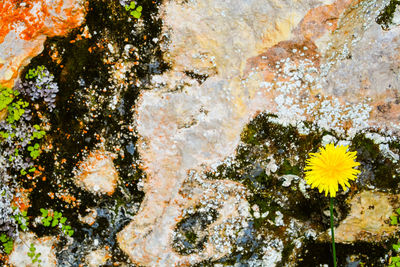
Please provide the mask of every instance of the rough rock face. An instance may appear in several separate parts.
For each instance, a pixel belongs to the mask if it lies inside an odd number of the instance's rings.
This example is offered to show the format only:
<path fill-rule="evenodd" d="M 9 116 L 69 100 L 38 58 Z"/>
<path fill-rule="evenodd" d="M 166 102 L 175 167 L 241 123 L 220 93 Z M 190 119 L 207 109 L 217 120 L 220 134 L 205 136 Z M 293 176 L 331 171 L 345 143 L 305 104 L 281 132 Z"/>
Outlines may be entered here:
<path fill-rule="evenodd" d="M 286 124 L 306 119 L 315 120 L 320 127 L 341 131 L 345 128 L 356 130 L 367 127 L 372 106 L 357 97 L 357 105 L 345 102 L 352 100 L 352 93 L 339 94 L 322 87 L 327 83 L 333 83 L 334 74 L 327 75 L 331 66 L 333 72 L 339 69 L 339 59 L 339 48 L 331 48 L 329 40 L 339 38 L 340 32 L 334 30 L 343 25 L 350 9 L 362 12 L 376 12 L 376 8 L 362 2 L 346 0 L 330 1 L 217 1 L 168 1 L 164 6 L 165 32 L 170 42 L 166 47 L 166 59 L 171 61 L 172 69 L 164 75 L 153 78 L 154 90 L 142 93 L 137 107 L 137 129 L 141 138 L 139 148 L 148 177 L 144 187 L 146 195 L 139 212 L 134 219 L 118 236 L 121 247 L 133 261 L 141 265 L 152 266 L 189 264 L 206 259 L 211 255 L 195 254 L 190 258 L 176 254 L 172 248 L 172 230 L 181 219 L 189 199 L 180 193 L 190 170 L 195 169 L 201 172 L 203 166 L 211 166 L 234 152 L 243 127 L 257 112 L 266 111 L 276 113 L 280 121 Z M 367 23 L 373 36 L 386 34 L 371 20 L 362 20 L 359 24 Z M 368 45 L 370 38 L 367 33 L 360 43 Z M 375 88 L 379 95 L 383 93 L 380 89 Z M 225 181 L 226 186 L 232 182 Z"/>
<path fill-rule="evenodd" d="M 97 194 L 107 194 L 111 195 L 114 191 L 116 187 L 118 176 L 118 174 L 114 166 L 111 156 L 105 152 L 100 150 L 91 153 L 88 157 L 79 167 L 78 174 L 76 178 L 78 185 L 91 192 Z"/>
<path fill-rule="evenodd" d="M 351 208 L 350 213 L 346 218 L 335 230 L 335 240 L 338 242 L 352 242 L 357 241 L 378 242 L 393 234 L 398 230 L 397 226 L 390 226 L 387 222 L 392 214 L 394 214 L 394 208 L 392 203 L 398 203 L 398 195 L 389 195 L 382 193 L 370 191 L 366 191 L 358 194 L 353 197 L 350 202 Z"/>
<path fill-rule="evenodd" d="M 30 62 L 30 59 L 39 54 L 43 49 L 43 45 L 47 37 L 59 35 L 64 35 L 71 29 L 78 26 L 83 22 L 84 16 L 84 7 L 81 0 L 47 0 L 41 1 L 31 0 L 27 1 L 7 0 L 0 3 L 0 15 L 1 19 L 0 34 L 0 84 L 7 86 L 12 87 L 22 68 Z"/>
<path fill-rule="evenodd" d="M 55 237 L 45 237 L 37 238 L 34 234 L 30 233 L 24 233 L 20 235 L 20 241 L 14 245 L 14 249 L 9 258 L 9 263 L 13 266 L 50 266 L 57 266 L 57 262 L 56 257 L 54 246 L 56 239 Z M 32 263 L 32 259 L 27 255 L 30 251 L 30 245 L 33 244 L 36 249 L 35 253 L 40 253 L 40 257 L 41 263 Z"/>

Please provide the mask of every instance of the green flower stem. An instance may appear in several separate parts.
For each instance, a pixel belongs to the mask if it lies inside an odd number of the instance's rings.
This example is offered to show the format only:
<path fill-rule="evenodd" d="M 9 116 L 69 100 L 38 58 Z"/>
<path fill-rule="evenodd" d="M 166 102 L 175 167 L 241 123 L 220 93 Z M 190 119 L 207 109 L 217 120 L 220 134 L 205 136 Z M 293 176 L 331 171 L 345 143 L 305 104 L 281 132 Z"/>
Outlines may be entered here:
<path fill-rule="evenodd" d="M 330 213 L 331 231 L 332 241 L 333 257 L 334 267 L 336 267 L 337 266 L 336 261 L 336 256 L 335 243 L 334 232 L 333 215 L 333 199 L 334 198 L 330 197 Z"/>

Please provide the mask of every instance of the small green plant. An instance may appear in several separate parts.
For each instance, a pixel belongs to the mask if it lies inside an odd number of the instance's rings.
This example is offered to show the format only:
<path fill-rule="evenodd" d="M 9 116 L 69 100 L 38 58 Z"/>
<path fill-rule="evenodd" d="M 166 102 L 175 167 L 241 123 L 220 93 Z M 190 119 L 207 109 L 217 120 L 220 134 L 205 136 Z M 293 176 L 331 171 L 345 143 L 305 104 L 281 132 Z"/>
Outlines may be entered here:
<path fill-rule="evenodd" d="M 64 234 L 71 236 L 74 234 L 74 230 L 71 229 L 71 226 L 65 224 L 67 219 L 66 217 L 63 217 L 61 212 L 54 211 L 52 215 L 49 210 L 48 210 L 41 208 L 40 210 L 42 214 L 42 222 L 44 226 L 49 227 L 54 227 L 58 225 L 60 226 Z"/>
<path fill-rule="evenodd" d="M 9 133 L 2 131 L 0 131 L 0 136 L 2 139 L 6 139 L 11 135 Z"/>
<path fill-rule="evenodd" d="M 389 267 L 400 267 L 400 256 L 394 256 L 390 257 L 389 263 Z M 400 242 L 399 240 L 397 244 L 393 244 L 392 246 L 393 250 L 395 250 L 396 253 L 399 252 L 400 248 Z M 397 210 L 396 211 L 397 213 Z"/>
<path fill-rule="evenodd" d="M 40 150 L 38 142 L 37 144 L 36 142 L 34 146 L 28 146 L 27 150 L 30 152 L 30 157 L 31 155 L 32 159 L 36 159 L 40 155 L 41 151 Z"/>
<path fill-rule="evenodd" d="M 46 134 L 47 133 L 43 130 L 41 130 L 40 126 L 36 124 L 32 126 L 38 131 L 32 133 L 32 135 L 31 140 L 35 139 L 33 138 L 39 139 L 43 138 Z"/>
<path fill-rule="evenodd" d="M 10 89 L 10 88 L 0 86 L 0 110 L 2 110 L 6 108 L 13 100 L 19 93 L 18 91 Z"/>
<path fill-rule="evenodd" d="M 38 77 L 38 76 L 41 77 L 43 76 L 43 71 L 45 70 L 45 66 L 37 66 L 36 69 L 29 69 L 27 74 L 25 76 L 26 79 L 32 79 Z"/>
<path fill-rule="evenodd" d="M 7 108 L 8 111 L 7 122 L 11 124 L 19 120 L 21 116 L 25 113 L 25 108 L 29 105 L 28 102 L 21 100 L 17 100 L 17 101 L 10 104 Z"/>
<path fill-rule="evenodd" d="M 136 8 L 136 5 L 134 1 L 131 1 L 130 4 L 125 6 L 126 11 L 130 11 L 130 13 L 134 18 L 139 19 L 141 16 L 142 6 L 137 6 Z"/>
<path fill-rule="evenodd" d="M 17 222 L 21 229 L 21 230 L 26 231 L 28 228 L 29 223 L 27 215 L 27 211 L 21 211 L 23 212 L 16 214 L 18 215 L 13 215 L 13 217 Z M 16 208 L 17 207 L 13 207 L 14 211 Z"/>
<path fill-rule="evenodd" d="M 400 208 L 399 208 L 395 210 L 396 212 L 396 214 L 391 215 L 390 218 L 391 221 L 390 222 L 391 225 L 397 225 L 399 221 L 398 216 L 399 218 L 400 212 Z"/>
<path fill-rule="evenodd" d="M 10 254 L 13 249 L 14 242 L 13 241 L 13 240 L 4 233 L 3 232 L 0 236 L 0 241 L 3 247 L 3 251 L 7 254 Z"/>
<path fill-rule="evenodd" d="M 43 262 L 39 258 L 41 255 L 41 253 L 36 253 L 36 248 L 32 242 L 29 249 L 28 255 L 31 259 L 32 260 L 32 264 L 33 264 L 37 262 L 39 266 L 41 266 L 40 263 Z"/>
<path fill-rule="evenodd" d="M 19 120 L 22 115 L 23 115 L 25 111 L 24 107 L 25 108 L 29 105 L 28 102 L 19 99 L 19 100 L 14 101 L 15 99 L 19 94 L 19 92 L 15 90 L 5 87 L 0 86 L 0 110 L 6 109 L 7 108 L 8 115 L 7 116 L 7 122 L 11 124 Z M 1 136 L 3 139 L 6 133 L 2 132 Z"/>

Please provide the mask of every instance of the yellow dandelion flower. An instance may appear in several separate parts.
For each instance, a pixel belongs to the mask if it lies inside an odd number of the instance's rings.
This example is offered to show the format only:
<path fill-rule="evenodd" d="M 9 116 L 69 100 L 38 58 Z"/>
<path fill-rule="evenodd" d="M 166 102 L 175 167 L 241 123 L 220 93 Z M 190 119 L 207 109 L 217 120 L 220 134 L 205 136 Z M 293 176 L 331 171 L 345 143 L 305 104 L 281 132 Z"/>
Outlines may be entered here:
<path fill-rule="evenodd" d="M 353 168 L 361 164 L 355 161 L 357 152 L 347 152 L 348 146 L 334 146 L 334 144 L 329 144 L 324 148 L 320 148 L 320 152 L 316 153 L 310 153 L 310 158 L 306 160 L 305 174 L 305 178 L 308 184 L 313 188 L 317 187 L 320 193 L 324 191 L 326 197 L 329 191 L 331 197 L 335 197 L 338 190 L 338 183 L 342 186 L 343 190 L 346 190 L 346 186 L 350 187 L 348 180 L 355 180 L 360 172 L 359 170 Z"/>

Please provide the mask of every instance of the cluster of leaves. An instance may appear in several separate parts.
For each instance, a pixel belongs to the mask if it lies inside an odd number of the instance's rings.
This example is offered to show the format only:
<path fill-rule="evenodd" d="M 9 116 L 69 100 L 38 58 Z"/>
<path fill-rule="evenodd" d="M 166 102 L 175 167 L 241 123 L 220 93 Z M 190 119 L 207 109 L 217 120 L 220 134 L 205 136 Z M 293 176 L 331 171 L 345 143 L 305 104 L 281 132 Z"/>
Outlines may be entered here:
<path fill-rule="evenodd" d="M 22 211 L 22 212 L 15 215 L 13 215 L 13 217 L 16 221 L 20 227 L 22 229 L 20 230 L 26 231 L 28 229 L 29 221 L 28 223 L 27 211 Z M 17 207 L 13 207 L 14 211 L 16 208 Z"/>
<path fill-rule="evenodd" d="M 35 159 L 39 156 L 41 152 L 40 151 L 40 147 L 38 143 L 36 143 L 32 146 L 28 146 L 27 150 L 30 152 L 30 156 L 34 159 Z"/>
<path fill-rule="evenodd" d="M 3 232 L 0 236 L 0 241 L 3 247 L 3 251 L 7 254 L 10 254 L 13 249 L 14 242 L 13 241 L 13 240 L 4 233 Z"/>
<path fill-rule="evenodd" d="M 389 267 L 400 267 L 400 256 L 394 256 L 390 257 L 389 263 Z M 400 249 L 400 240 L 397 244 L 393 244 L 392 246 L 393 250 L 395 250 L 397 253 Z"/>
<path fill-rule="evenodd" d="M 391 221 L 390 222 L 391 225 L 397 225 L 399 222 L 399 218 L 398 220 L 400 213 L 400 208 L 396 209 L 396 214 L 391 215 L 390 218 Z"/>
<path fill-rule="evenodd" d="M 67 219 L 64 217 L 62 217 L 62 213 L 60 212 L 54 211 L 54 213 L 52 213 L 48 210 L 41 208 L 40 210 L 42 214 L 42 222 L 44 226 L 49 227 L 55 227 L 60 224 L 62 230 L 65 235 L 71 236 L 74 234 L 74 230 L 71 229 L 71 226 L 65 224 L 65 223 Z"/>
<path fill-rule="evenodd" d="M 16 98 L 19 94 L 20 93 L 16 90 L 11 89 L 6 87 L 0 86 L 0 111 L 6 109 L 7 107 L 7 122 L 11 124 L 19 120 L 21 117 L 25 112 L 25 108 L 29 105 L 28 102 Z"/>
<path fill-rule="evenodd" d="M 18 92 L 6 87 L 0 87 L 0 110 L 2 110 L 6 108 L 12 102 L 15 97 L 15 96 L 19 94 Z"/>
<path fill-rule="evenodd" d="M 142 7 L 143 6 L 137 6 L 136 8 L 136 5 L 134 1 L 131 1 L 130 4 L 125 6 L 126 11 L 130 11 L 130 13 L 134 18 L 139 19 L 141 17 Z"/>
<path fill-rule="evenodd" d="M 41 266 L 40 263 L 43 262 L 39 258 L 41 255 L 41 253 L 36 253 L 36 248 L 32 242 L 29 249 L 28 255 L 32 260 L 32 264 L 36 263 L 37 262 L 39 266 Z"/>
<path fill-rule="evenodd" d="M 31 168 L 30 169 L 29 167 L 28 172 L 24 169 L 23 169 L 20 171 L 21 175 L 25 175 L 29 172 L 32 173 L 36 171 L 36 168 L 34 167 Z"/>
<path fill-rule="evenodd" d="M 396 212 L 396 213 L 390 216 L 390 224 L 393 225 L 398 225 L 399 222 L 400 208 L 399 208 L 395 210 Z M 400 256 L 391 256 L 389 262 L 389 267 L 400 267 Z M 400 249 L 400 240 L 397 244 L 393 244 L 392 247 L 395 252 L 398 252 Z"/>
<path fill-rule="evenodd" d="M 28 72 L 25 76 L 25 81 L 21 84 L 18 85 L 18 89 L 26 95 L 30 97 L 33 102 L 38 99 L 42 99 L 47 106 L 50 111 L 51 111 L 55 108 L 56 96 L 59 90 L 57 83 L 54 80 L 54 76 L 43 66 L 38 66 L 35 68 L 29 69 Z"/>
<path fill-rule="evenodd" d="M 40 66 L 39 66 L 35 69 L 29 69 L 27 74 L 25 76 L 26 79 L 33 79 L 37 77 L 43 77 L 45 68 L 46 67 L 42 65 Z"/>

